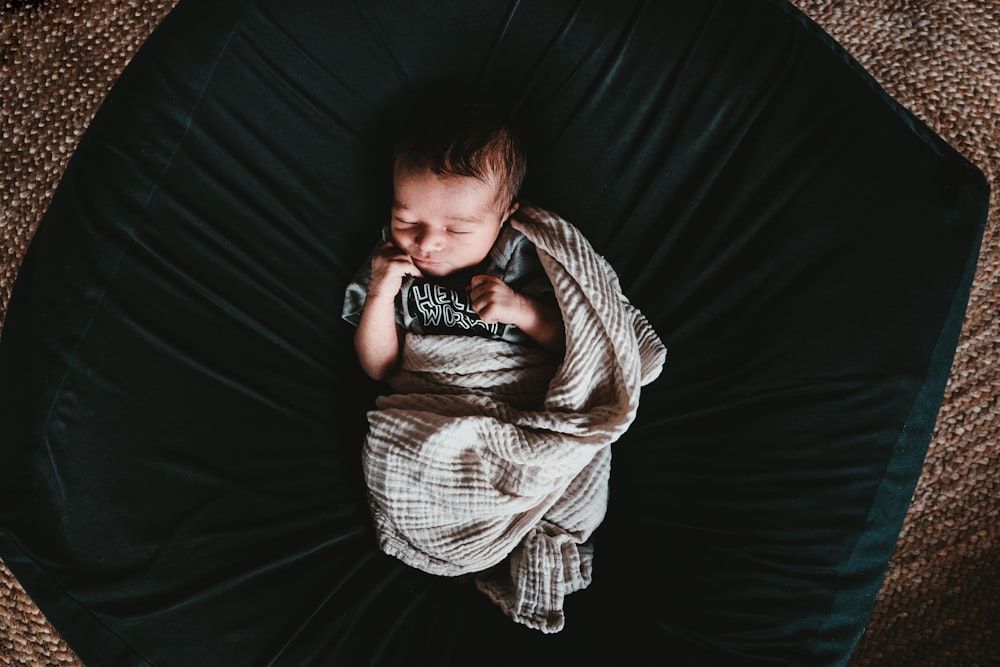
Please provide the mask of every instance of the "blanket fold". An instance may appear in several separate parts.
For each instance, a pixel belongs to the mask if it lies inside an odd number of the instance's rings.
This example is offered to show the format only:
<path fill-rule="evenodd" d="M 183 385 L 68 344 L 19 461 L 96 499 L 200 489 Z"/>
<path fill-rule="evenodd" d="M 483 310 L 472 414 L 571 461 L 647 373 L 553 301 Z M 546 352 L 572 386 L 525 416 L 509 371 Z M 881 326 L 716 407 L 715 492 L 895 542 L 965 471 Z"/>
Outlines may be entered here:
<path fill-rule="evenodd" d="M 369 430 L 363 450 L 363 467 L 380 547 L 407 564 L 433 574 L 449 576 L 476 573 L 477 587 L 514 620 L 547 633 L 563 629 L 563 596 L 586 587 L 591 582 L 593 532 L 603 520 L 607 505 L 612 445 L 634 421 L 642 387 L 659 376 L 667 351 L 647 320 L 622 293 L 616 273 L 574 226 L 544 209 L 524 205 L 512 223 L 533 242 L 554 289 L 566 331 L 566 349 L 561 363 L 538 349 L 475 337 L 407 335 L 399 370 L 389 379 L 394 394 L 380 397 L 369 415 Z"/>

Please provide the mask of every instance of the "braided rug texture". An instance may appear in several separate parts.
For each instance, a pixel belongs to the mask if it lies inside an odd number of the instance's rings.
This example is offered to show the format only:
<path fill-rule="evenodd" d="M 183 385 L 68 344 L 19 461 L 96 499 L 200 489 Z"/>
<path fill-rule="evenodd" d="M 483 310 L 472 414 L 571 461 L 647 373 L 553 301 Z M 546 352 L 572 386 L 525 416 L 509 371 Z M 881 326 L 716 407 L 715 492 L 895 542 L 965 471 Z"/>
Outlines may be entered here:
<path fill-rule="evenodd" d="M 888 92 L 987 174 L 992 187 L 990 215 L 963 331 L 924 469 L 871 619 L 852 660 L 851 667 L 882 665 L 987 667 L 1000 662 L 1000 450 L 1000 306 L 1000 0 L 792 0 L 842 45 Z M 0 0 L 0 317 L 1 324 L 17 270 L 75 145 L 110 87 L 139 46 L 177 0 Z M 82 665 L 0 561 L 0 666 Z"/>

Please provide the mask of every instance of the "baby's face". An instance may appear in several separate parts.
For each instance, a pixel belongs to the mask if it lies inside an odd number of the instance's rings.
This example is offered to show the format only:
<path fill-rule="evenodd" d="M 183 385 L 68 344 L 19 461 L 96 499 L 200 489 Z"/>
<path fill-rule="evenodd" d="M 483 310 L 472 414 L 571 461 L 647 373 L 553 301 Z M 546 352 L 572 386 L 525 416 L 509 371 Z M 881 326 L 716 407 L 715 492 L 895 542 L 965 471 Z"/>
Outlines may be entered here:
<path fill-rule="evenodd" d="M 394 244 L 409 255 L 414 263 L 425 276 L 442 276 L 477 265 L 486 257 L 498 236 L 503 223 L 518 206 L 512 206 L 505 211 L 497 208 L 495 184 L 470 177 L 442 177 L 429 170 L 415 170 L 397 169 L 394 175 L 394 200 L 391 213 L 391 234 Z"/>

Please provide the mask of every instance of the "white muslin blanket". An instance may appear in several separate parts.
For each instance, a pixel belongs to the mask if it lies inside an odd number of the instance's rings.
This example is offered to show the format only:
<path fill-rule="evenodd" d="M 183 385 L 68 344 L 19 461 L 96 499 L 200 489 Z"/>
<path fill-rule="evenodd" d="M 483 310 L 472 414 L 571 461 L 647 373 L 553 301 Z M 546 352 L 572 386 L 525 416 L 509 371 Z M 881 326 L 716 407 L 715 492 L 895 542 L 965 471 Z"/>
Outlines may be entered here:
<path fill-rule="evenodd" d="M 591 535 L 604 518 L 607 505 L 611 448 L 635 419 L 641 387 L 658 377 L 667 351 L 645 317 L 623 296 L 616 273 L 573 225 L 538 207 L 522 206 L 512 223 L 533 242 L 554 289 L 566 329 L 566 352 L 558 366 L 546 353 L 532 348 L 476 337 L 406 335 L 400 368 L 388 381 L 396 393 L 378 398 L 363 451 L 363 467 L 380 547 L 409 565 L 430 573 L 448 576 L 476 573 L 477 587 L 514 620 L 544 632 L 557 632 L 564 626 L 563 597 L 590 584 L 592 558 Z"/>

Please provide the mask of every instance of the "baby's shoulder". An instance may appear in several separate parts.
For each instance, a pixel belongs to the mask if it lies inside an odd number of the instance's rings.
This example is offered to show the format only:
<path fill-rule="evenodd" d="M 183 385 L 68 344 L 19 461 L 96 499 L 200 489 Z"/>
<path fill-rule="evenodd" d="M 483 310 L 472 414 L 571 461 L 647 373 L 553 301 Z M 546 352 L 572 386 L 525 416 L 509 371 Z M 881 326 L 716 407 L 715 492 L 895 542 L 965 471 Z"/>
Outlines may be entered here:
<path fill-rule="evenodd" d="M 513 227 L 509 222 L 502 227 L 490 253 L 490 262 L 494 267 L 502 269 L 515 262 L 528 253 L 534 254 L 534 244 L 519 230 Z"/>

